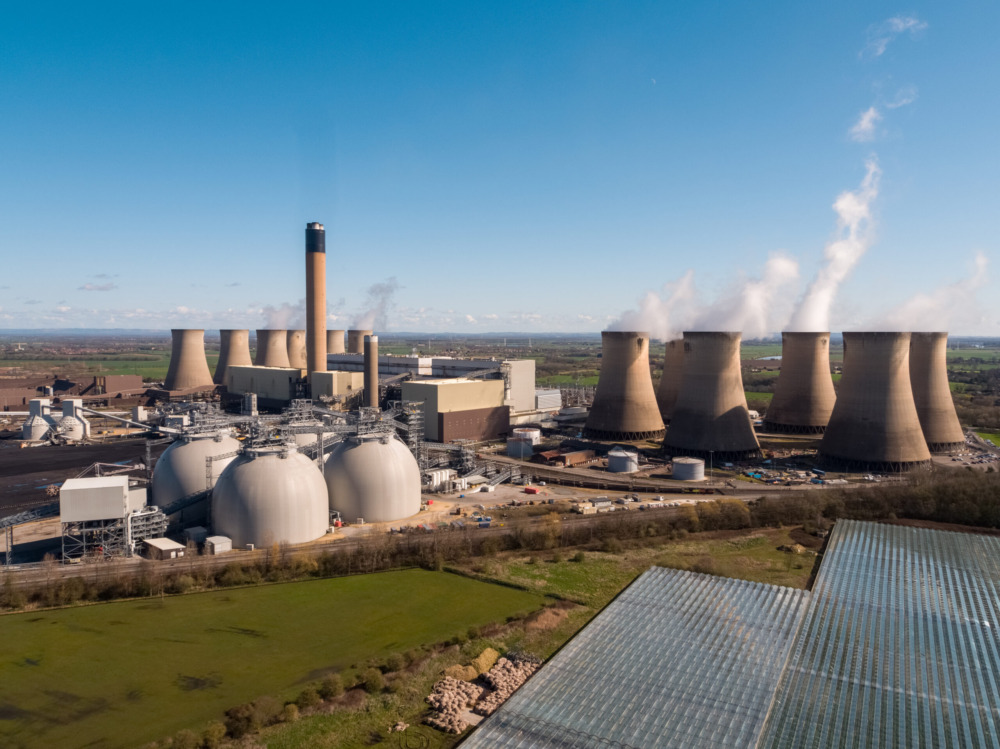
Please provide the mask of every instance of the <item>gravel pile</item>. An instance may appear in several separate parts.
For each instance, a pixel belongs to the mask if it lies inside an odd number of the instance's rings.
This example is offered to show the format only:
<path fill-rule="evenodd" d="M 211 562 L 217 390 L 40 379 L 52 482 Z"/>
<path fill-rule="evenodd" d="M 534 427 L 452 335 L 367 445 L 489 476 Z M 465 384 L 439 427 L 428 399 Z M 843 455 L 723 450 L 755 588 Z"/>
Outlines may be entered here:
<path fill-rule="evenodd" d="M 432 709 L 431 715 L 425 719 L 425 723 L 435 728 L 449 733 L 458 734 L 465 730 L 469 724 L 462 716 L 463 710 L 477 702 L 483 693 L 483 688 L 474 684 L 449 677 L 446 677 L 436 683 L 431 694 L 426 698 Z"/>

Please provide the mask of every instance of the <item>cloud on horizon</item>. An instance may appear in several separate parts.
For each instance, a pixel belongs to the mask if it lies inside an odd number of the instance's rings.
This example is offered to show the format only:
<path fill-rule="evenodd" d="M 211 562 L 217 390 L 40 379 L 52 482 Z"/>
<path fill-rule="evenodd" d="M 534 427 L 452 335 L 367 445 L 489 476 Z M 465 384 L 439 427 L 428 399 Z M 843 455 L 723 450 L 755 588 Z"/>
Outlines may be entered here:
<path fill-rule="evenodd" d="M 103 284 L 94 284 L 89 282 L 77 288 L 78 290 L 87 291 L 95 291 L 104 292 L 113 290 L 118 288 L 116 284 L 112 282 L 110 282 Z"/>

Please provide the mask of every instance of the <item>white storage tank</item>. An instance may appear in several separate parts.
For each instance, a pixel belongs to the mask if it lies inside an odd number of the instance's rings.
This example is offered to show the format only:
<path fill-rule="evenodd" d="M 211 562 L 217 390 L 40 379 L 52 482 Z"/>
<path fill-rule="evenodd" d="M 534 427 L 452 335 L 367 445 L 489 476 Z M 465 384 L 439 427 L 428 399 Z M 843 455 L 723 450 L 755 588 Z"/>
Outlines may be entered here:
<path fill-rule="evenodd" d="M 238 452 L 240 444 L 227 429 L 213 432 L 183 435 L 168 446 L 155 465 L 152 478 L 153 503 L 162 508 L 181 498 L 206 490 L 206 462 L 209 457 Z M 191 524 L 204 524 L 207 519 L 207 502 L 200 502 L 168 517 L 172 523 Z M 236 458 L 232 456 L 211 461 L 212 481 L 216 482 L 226 467 Z"/>
<path fill-rule="evenodd" d="M 235 547 L 244 547 L 249 544 L 265 548 L 275 543 L 300 544 L 322 537 L 329 526 L 329 514 L 326 489 L 321 472 L 314 462 L 291 447 L 282 445 L 247 449 L 227 466 L 218 480 L 212 493 L 212 522 L 214 534 L 230 538 Z"/>
<path fill-rule="evenodd" d="M 675 480 L 692 481 L 700 481 L 705 479 L 705 463 L 703 459 L 688 457 L 677 457 L 672 459 L 672 475 Z"/>
<path fill-rule="evenodd" d="M 541 439 L 541 430 L 537 428 L 522 427 L 513 429 L 512 438 L 517 439 L 524 439 L 529 440 L 532 445 L 538 445 Z"/>
<path fill-rule="evenodd" d="M 421 501 L 421 484 L 419 466 L 407 447 L 395 435 L 386 434 L 354 435 L 336 446 L 326 460 L 325 477 L 331 510 L 339 511 L 344 520 L 352 523 L 362 518 L 366 522 L 390 522 L 418 514 Z"/>
<path fill-rule="evenodd" d="M 44 440 L 50 428 L 54 426 L 56 422 L 51 415 L 51 401 L 47 399 L 31 399 L 29 403 L 29 415 L 22 427 L 22 440 L 34 442 Z"/>
<path fill-rule="evenodd" d="M 629 473 L 637 471 L 639 467 L 638 452 L 630 451 L 617 447 L 608 452 L 608 471 L 614 473 Z"/>
<path fill-rule="evenodd" d="M 90 426 L 80 410 L 82 406 L 82 399 L 67 399 L 62 401 L 63 416 L 59 423 L 57 431 L 63 438 L 74 441 L 80 441 L 90 436 Z"/>
<path fill-rule="evenodd" d="M 529 459 L 534 455 L 533 444 L 530 439 L 516 438 L 509 438 L 506 444 L 506 456 L 521 459 Z"/>

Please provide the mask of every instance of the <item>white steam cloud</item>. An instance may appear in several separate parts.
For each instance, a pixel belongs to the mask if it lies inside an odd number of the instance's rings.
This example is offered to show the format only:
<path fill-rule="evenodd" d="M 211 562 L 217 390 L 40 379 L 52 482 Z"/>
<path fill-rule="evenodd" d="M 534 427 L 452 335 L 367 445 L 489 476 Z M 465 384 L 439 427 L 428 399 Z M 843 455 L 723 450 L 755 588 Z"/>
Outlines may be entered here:
<path fill-rule="evenodd" d="M 296 304 L 283 303 L 278 306 L 266 305 L 260 310 L 265 322 L 264 328 L 277 330 L 286 329 L 303 329 L 305 325 L 305 300 L 301 300 Z"/>
<path fill-rule="evenodd" d="M 799 274 L 798 264 L 796 260 L 780 253 L 772 253 L 765 266 L 763 278 L 746 278 L 740 281 L 737 288 L 726 294 L 698 316 L 692 325 L 692 329 L 704 331 L 742 331 L 745 338 L 758 338 L 779 330 L 789 310 L 776 302 L 781 298 L 787 298 L 786 287 L 797 281 Z"/>
<path fill-rule="evenodd" d="M 650 291 L 640 300 L 637 310 L 629 310 L 609 326 L 609 330 L 628 331 L 644 331 L 649 333 L 652 338 L 664 341 L 680 338 L 684 328 L 689 326 L 693 316 L 693 306 L 696 296 L 693 271 L 689 270 L 678 281 L 666 284 L 661 293 Z"/>
<path fill-rule="evenodd" d="M 829 331 L 832 306 L 840 286 L 868 249 L 872 241 L 873 227 L 871 208 L 878 195 L 881 173 L 877 161 L 873 157 L 866 162 L 866 174 L 858 190 L 841 192 L 833 205 L 838 221 L 837 237 L 826 246 L 824 253 L 824 263 L 798 303 L 786 329 L 790 331 L 815 332 Z"/>
<path fill-rule="evenodd" d="M 874 105 L 860 114 L 858 119 L 848 132 L 851 139 L 857 142 L 868 142 L 874 139 L 877 123 L 882 120 L 882 116 L 878 111 Z"/>
<path fill-rule="evenodd" d="M 394 308 L 394 294 L 401 287 L 395 277 L 390 277 L 386 281 L 374 284 L 368 289 L 365 310 L 354 317 L 352 325 L 353 329 L 387 330 L 389 314 Z"/>
<path fill-rule="evenodd" d="M 894 331 L 947 331 L 957 327 L 967 330 L 988 329 L 995 327 L 995 321 L 991 321 L 976 299 L 976 294 L 988 281 L 988 258 L 980 252 L 974 257 L 972 273 L 966 278 L 940 287 L 929 293 L 916 295 L 885 315 L 882 322 L 870 325 L 869 329 L 877 328 Z"/>

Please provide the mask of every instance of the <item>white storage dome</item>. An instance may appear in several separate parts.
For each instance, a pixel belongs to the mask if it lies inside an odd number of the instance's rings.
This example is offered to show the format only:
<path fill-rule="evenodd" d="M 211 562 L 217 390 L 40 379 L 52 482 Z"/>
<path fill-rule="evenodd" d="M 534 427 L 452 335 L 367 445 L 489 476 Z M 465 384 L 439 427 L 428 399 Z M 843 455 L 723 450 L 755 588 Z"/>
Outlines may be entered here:
<path fill-rule="evenodd" d="M 280 446 L 248 449 L 231 463 L 221 475 L 212 493 L 212 523 L 215 534 L 231 538 L 235 548 L 249 544 L 264 548 L 275 543 L 301 544 L 322 537 L 329 526 L 329 512 L 326 487 L 319 469 L 314 462 L 292 448 Z"/>
<path fill-rule="evenodd" d="M 403 443 L 392 434 L 351 436 L 336 447 L 327 458 L 325 478 L 329 494 L 330 509 L 339 511 L 346 522 L 353 522 L 362 517 L 367 522 L 390 522 L 411 516 L 419 512 L 421 483 L 419 467 L 414 457 Z"/>
<path fill-rule="evenodd" d="M 240 447 L 240 442 L 233 438 L 227 429 L 216 432 L 185 435 L 168 446 L 155 465 L 152 478 L 152 503 L 162 508 L 179 499 L 206 490 L 206 458 L 236 452 Z M 205 508 L 206 503 L 200 503 L 177 514 L 170 520 L 188 523 L 203 523 L 206 517 Z M 225 469 L 236 457 L 233 456 L 211 461 L 213 482 L 217 480 Z"/>

